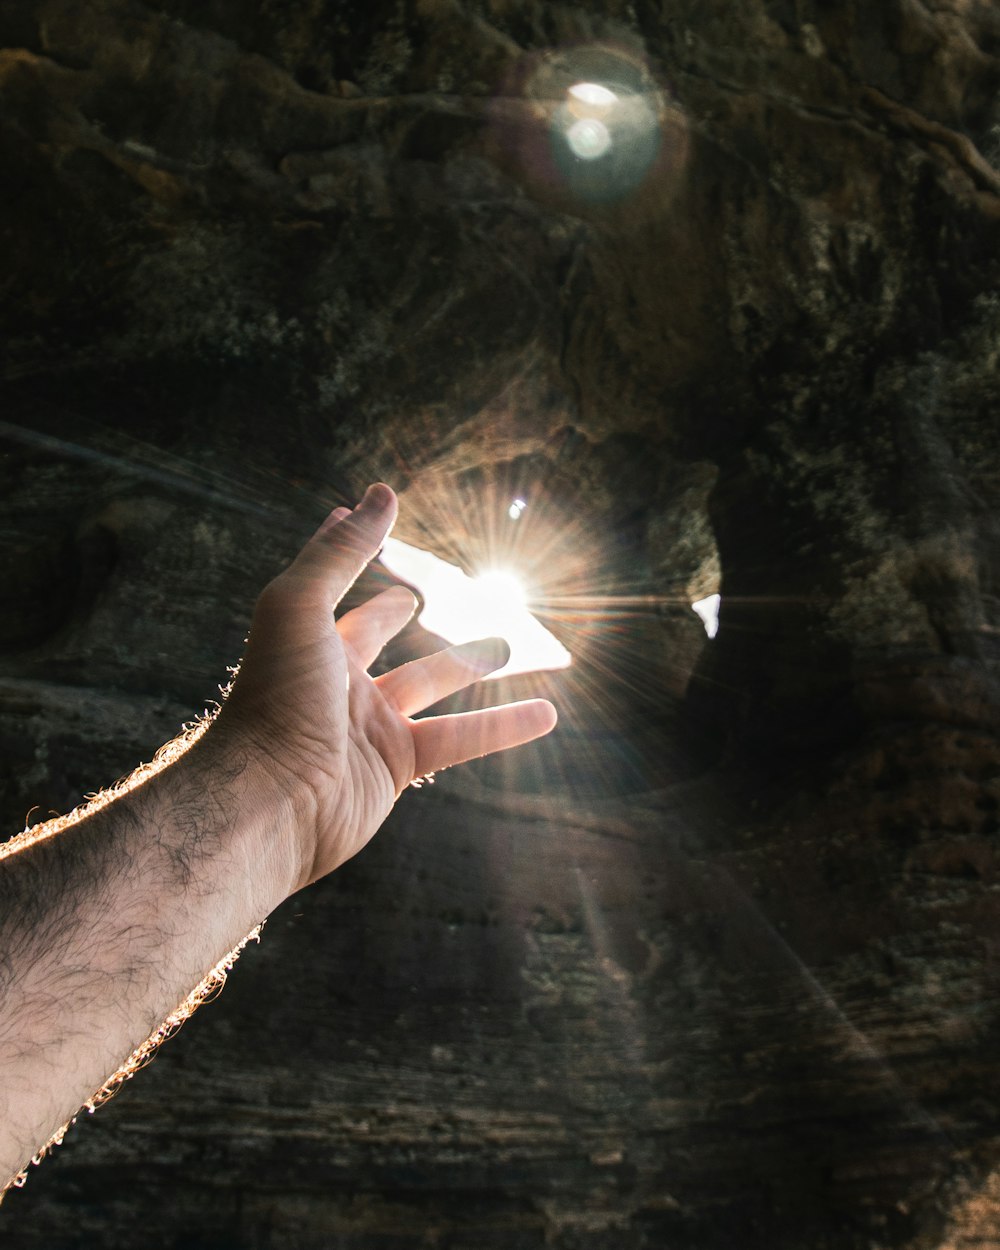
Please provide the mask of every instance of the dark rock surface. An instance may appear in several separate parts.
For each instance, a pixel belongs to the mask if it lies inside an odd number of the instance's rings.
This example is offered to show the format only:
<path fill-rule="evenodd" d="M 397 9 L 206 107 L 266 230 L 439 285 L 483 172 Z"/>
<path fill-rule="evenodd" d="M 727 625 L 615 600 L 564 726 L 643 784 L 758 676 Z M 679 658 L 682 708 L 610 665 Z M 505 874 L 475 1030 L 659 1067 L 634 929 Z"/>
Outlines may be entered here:
<path fill-rule="evenodd" d="M 511 683 L 553 693 L 563 718 L 554 739 L 410 794 L 365 854 L 276 913 L 222 995 L 3 1205 L 0 1235 L 9 1247 L 327 1248 L 941 1250 L 1000 1247 L 1000 874 L 1000 424 L 996 404 L 1000 332 L 1000 14 L 987 0 L 546 5 L 489 0 L 263 3 L 6 0 L 0 4 L 0 253 L 2 257 L 0 728 L 6 829 L 111 782 L 201 711 L 239 653 L 254 596 L 328 509 L 381 476 L 402 492 L 400 536 L 466 564 L 511 545 L 577 664 L 565 675 Z M 560 130 L 568 85 L 612 82 L 629 106 L 606 159 L 574 162 Z M 721 590 L 721 633 L 709 643 L 688 604 Z M 505 509 L 517 493 L 530 503 L 515 533 Z"/>

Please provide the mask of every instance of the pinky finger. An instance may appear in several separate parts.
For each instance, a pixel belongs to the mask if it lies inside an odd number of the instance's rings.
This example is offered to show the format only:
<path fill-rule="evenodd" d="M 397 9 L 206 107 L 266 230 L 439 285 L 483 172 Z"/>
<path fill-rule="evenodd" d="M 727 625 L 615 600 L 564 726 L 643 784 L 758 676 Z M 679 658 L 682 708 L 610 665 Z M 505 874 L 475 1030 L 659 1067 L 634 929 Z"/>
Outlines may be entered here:
<path fill-rule="evenodd" d="M 544 700 L 532 700 L 482 710 L 417 720 L 411 724 L 415 753 L 414 777 L 420 777 L 465 761 L 525 743 L 547 734 L 556 725 L 557 715 L 552 704 Z"/>

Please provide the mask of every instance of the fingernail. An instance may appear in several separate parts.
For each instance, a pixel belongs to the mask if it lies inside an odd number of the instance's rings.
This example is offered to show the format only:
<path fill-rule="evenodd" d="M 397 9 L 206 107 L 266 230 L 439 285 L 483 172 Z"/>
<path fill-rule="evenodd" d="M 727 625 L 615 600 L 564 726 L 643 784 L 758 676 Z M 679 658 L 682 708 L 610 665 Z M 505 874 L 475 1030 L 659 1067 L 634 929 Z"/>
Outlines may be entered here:
<path fill-rule="evenodd" d="M 504 666 L 510 658 L 510 646 L 503 638 L 496 637 L 478 640 L 464 644 L 460 648 L 463 660 L 483 673 L 491 672 Z"/>
<path fill-rule="evenodd" d="M 386 510 L 391 504 L 395 494 L 385 483 L 374 483 L 368 487 L 357 508 L 365 507 L 380 510 Z"/>

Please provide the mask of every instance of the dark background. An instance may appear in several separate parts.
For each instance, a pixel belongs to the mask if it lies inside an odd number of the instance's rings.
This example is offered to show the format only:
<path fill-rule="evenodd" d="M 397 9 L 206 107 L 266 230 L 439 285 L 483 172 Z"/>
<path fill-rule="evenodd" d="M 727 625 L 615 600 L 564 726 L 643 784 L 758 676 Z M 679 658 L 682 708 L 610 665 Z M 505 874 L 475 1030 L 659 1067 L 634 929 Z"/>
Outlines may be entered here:
<path fill-rule="evenodd" d="M 280 908 L 221 996 L 3 1204 L 0 1233 L 9 1247 L 668 1250 L 944 1250 L 1000 1246 L 997 980 L 1000 600 L 997 241 L 1000 234 L 1000 16 L 987 0 L 796 0 L 553 5 L 486 0 L 260 3 L 0 2 L 0 273 L 4 352 L 0 406 L 0 735 L 3 827 L 12 832 L 127 772 L 215 697 L 241 647 L 255 595 L 328 511 L 382 477 L 402 494 L 399 535 L 465 565 L 512 550 L 528 572 L 540 614 L 578 659 L 568 673 L 511 680 L 510 693 L 548 693 L 562 714 L 553 739 L 407 794 L 381 835 L 357 860 Z M 604 164 L 573 162 L 558 127 L 567 85 L 612 81 L 636 110 Z M 710 643 L 689 603 L 720 591 L 722 630 Z M 506 516 L 514 495 L 529 501 L 516 527 Z M 401 648 L 433 645 L 411 630 Z"/>

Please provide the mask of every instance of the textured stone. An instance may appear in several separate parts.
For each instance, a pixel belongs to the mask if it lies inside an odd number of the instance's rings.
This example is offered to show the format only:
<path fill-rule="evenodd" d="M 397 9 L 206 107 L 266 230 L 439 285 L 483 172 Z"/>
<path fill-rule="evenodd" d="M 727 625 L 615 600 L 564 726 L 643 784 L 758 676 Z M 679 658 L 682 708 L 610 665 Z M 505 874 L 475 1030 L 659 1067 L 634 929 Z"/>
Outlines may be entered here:
<path fill-rule="evenodd" d="M 1000 604 L 1000 425 L 997 421 L 1000 19 L 991 3 L 540 3 L 219 4 L 0 2 L 3 305 L 0 717 L 7 827 L 112 781 L 213 700 L 244 635 L 254 595 L 328 509 L 382 476 L 402 491 L 400 536 L 469 565 L 508 547 L 527 568 L 549 624 L 578 657 L 565 676 L 516 678 L 515 692 L 553 691 L 562 715 L 556 737 L 505 760 L 483 761 L 409 797 L 364 856 L 280 909 L 221 997 L 3 1206 L 0 1229 L 12 1247 L 557 1247 L 955 1250 L 999 1245 L 997 1047 Z M 635 138 L 652 118 L 659 145 L 615 148 L 612 182 L 566 159 L 557 113 L 574 79 L 604 78 L 633 93 Z M 688 604 L 721 591 L 721 631 L 710 643 Z M 513 496 L 530 502 L 515 531 L 504 518 Z M 434 644 L 411 629 L 391 655 Z"/>

